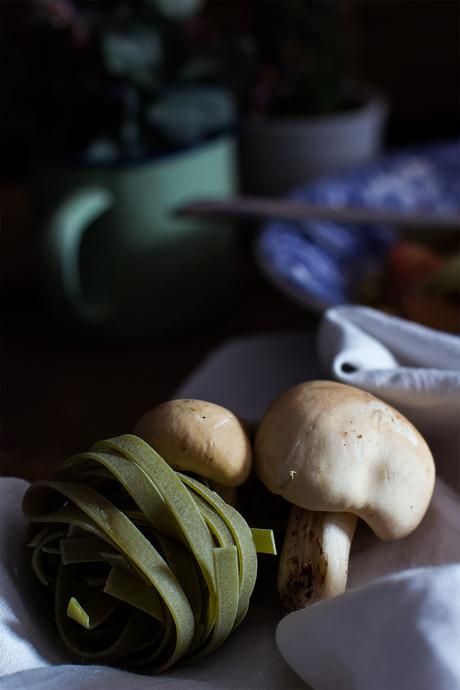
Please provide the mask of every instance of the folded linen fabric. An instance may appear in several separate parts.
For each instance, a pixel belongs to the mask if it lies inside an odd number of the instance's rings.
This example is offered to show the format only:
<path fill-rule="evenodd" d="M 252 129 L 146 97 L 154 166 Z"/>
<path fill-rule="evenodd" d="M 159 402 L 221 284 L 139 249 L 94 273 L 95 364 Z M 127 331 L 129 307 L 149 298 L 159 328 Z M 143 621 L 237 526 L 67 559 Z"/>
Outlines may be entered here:
<path fill-rule="evenodd" d="M 460 665 L 458 651 L 460 635 L 460 564 L 451 564 L 403 571 L 302 610 L 291 613 L 282 620 L 277 629 L 277 640 L 280 650 L 297 673 L 318 690 L 454 690 L 460 686 Z"/>

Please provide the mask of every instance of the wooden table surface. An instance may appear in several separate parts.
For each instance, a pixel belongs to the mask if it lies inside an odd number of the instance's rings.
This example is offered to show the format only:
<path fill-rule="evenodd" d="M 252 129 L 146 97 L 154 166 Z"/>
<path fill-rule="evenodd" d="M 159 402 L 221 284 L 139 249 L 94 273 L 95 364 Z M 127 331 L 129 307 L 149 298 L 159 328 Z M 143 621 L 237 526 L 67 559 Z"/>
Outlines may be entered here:
<path fill-rule="evenodd" d="M 249 334 L 307 327 L 317 323 L 317 317 L 294 305 L 267 282 L 256 266 L 245 229 L 241 238 L 238 264 L 239 290 L 232 308 L 218 321 L 210 322 L 203 328 L 159 342 L 101 343 L 86 341 L 58 329 L 41 306 L 36 278 L 21 279 L 21 270 L 34 260 L 23 250 L 22 267 L 12 263 L 5 269 L 8 276 L 15 275 L 3 287 L 2 310 L 1 444 L 0 471 L 5 476 L 18 476 L 33 480 L 47 477 L 56 465 L 70 454 L 84 450 L 94 441 L 130 431 L 138 417 L 152 406 L 168 398 L 185 377 L 215 348 L 228 339 Z M 23 214 L 22 205 L 15 202 L 4 223 L 20 223 Z M 20 253 L 8 246 L 2 262 L 18 260 Z"/>

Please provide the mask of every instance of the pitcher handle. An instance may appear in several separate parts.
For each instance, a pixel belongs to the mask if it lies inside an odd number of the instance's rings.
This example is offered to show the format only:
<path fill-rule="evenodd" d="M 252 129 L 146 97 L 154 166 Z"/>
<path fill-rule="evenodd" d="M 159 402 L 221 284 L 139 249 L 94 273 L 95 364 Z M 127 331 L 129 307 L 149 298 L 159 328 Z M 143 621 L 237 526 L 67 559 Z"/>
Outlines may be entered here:
<path fill-rule="evenodd" d="M 42 258 L 42 275 L 46 291 L 53 302 L 59 304 L 83 321 L 101 321 L 107 318 L 110 310 L 108 305 L 90 304 L 84 296 L 80 272 L 80 250 L 83 237 L 89 230 L 93 222 L 109 209 L 113 203 L 113 195 L 106 188 L 96 187 L 83 187 L 72 192 L 60 202 L 47 221 L 43 235 Z"/>

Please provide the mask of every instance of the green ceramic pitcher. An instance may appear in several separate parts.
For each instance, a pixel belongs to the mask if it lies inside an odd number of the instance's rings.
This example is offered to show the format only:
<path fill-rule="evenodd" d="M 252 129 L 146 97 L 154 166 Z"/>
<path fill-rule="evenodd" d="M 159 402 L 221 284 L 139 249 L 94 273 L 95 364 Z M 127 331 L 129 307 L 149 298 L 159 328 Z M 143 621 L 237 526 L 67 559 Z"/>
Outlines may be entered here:
<path fill-rule="evenodd" d="M 183 151 L 137 164 L 56 169 L 46 174 L 43 197 L 48 213 L 42 244 L 42 283 L 47 299 L 61 320 L 90 334 L 133 336 L 144 334 L 165 334 L 190 327 L 228 308 L 235 272 L 235 238 L 229 225 L 177 218 L 174 211 L 183 204 L 198 197 L 228 197 L 234 195 L 237 187 L 235 141 L 228 135 Z"/>

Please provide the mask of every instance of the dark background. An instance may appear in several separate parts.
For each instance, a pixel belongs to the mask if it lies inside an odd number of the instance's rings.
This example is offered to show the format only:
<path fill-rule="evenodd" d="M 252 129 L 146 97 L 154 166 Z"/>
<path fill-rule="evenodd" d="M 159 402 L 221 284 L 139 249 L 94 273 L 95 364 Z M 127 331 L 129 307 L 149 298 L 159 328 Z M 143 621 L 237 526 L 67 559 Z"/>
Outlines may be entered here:
<path fill-rule="evenodd" d="M 29 97 L 32 89 L 30 63 L 45 48 L 32 34 L 26 18 L 30 3 L 13 0 L 1 1 L 2 72 L 1 81 L 2 98 L 1 249 L 2 380 L 1 385 L 1 473 L 34 479 L 45 476 L 64 456 L 87 447 L 92 441 L 129 431 L 141 412 L 168 397 L 181 381 L 212 350 L 227 339 L 260 332 L 315 327 L 319 318 L 291 303 L 271 286 L 258 270 L 251 253 L 252 227 L 243 224 L 237 229 L 239 246 L 238 287 L 232 306 L 223 316 L 189 331 L 154 340 L 145 339 L 132 342 L 92 342 L 63 330 L 50 316 L 41 301 L 37 264 L 37 249 L 40 236 L 40 223 L 29 179 L 37 142 L 46 135 L 46 122 L 34 121 L 34 110 Z M 391 110 L 386 139 L 386 148 L 448 139 L 460 134 L 460 4 L 454 0 L 380 0 L 345 2 L 347 12 L 350 64 L 353 75 L 382 88 L 390 100 Z M 230 16 L 237 26 L 251 2 L 216 2 L 214 11 L 226 21 Z M 50 75 L 43 71 L 32 86 L 46 91 Z"/>

